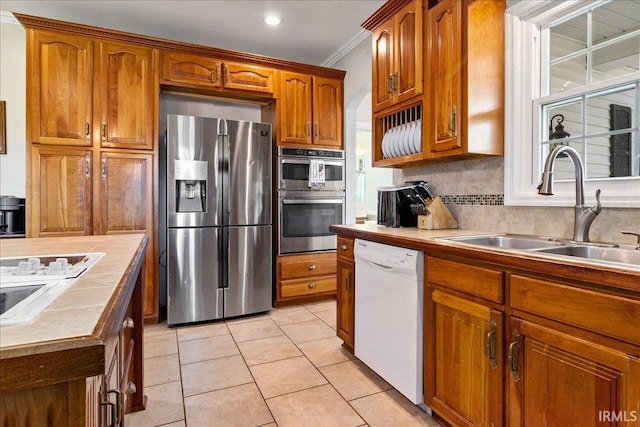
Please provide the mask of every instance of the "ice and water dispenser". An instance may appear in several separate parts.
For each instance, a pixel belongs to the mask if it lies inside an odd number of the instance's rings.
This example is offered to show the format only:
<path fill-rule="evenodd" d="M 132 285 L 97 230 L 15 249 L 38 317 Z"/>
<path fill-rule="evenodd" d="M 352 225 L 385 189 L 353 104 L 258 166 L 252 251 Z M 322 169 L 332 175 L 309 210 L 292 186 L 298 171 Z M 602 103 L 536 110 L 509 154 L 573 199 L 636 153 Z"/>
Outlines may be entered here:
<path fill-rule="evenodd" d="M 208 162 L 201 160 L 182 160 L 174 159 L 174 168 L 175 202 L 176 212 L 206 212 L 207 186 L 207 182 L 208 178 L 207 174 Z"/>

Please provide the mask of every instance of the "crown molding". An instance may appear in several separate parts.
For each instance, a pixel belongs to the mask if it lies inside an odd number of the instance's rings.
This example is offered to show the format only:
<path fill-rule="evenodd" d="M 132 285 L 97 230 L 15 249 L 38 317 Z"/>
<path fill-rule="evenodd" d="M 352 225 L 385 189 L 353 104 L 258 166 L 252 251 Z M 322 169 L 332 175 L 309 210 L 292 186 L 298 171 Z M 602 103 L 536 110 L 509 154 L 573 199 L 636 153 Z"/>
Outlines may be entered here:
<path fill-rule="evenodd" d="M 0 23 L 4 23 L 11 24 L 20 25 L 20 23 L 16 18 L 11 12 L 1 11 L 0 12 Z"/>
<path fill-rule="evenodd" d="M 347 55 L 361 43 L 365 40 L 371 36 L 371 34 L 369 31 L 362 29 L 354 37 L 321 63 L 320 66 L 325 67 L 331 67 L 334 65 Z"/>

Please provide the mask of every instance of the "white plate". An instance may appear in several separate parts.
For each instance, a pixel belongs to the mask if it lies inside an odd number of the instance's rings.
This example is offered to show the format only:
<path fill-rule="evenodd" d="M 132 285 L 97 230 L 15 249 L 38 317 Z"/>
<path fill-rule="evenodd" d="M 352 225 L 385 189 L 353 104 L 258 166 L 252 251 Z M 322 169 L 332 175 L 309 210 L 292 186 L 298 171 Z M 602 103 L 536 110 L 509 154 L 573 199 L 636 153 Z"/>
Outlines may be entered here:
<path fill-rule="evenodd" d="M 398 127 L 399 131 L 398 144 L 398 149 L 397 147 L 400 156 L 402 156 L 406 155 L 405 148 L 405 135 L 406 137 L 405 129 L 405 125 L 403 124 Z"/>
<path fill-rule="evenodd" d="M 409 146 L 409 150 L 410 154 L 415 154 L 416 152 L 414 145 L 414 134 L 416 130 L 415 122 L 410 122 L 408 125 L 409 132 L 408 133 L 408 139 L 407 141 Z"/>
<path fill-rule="evenodd" d="M 422 152 L 422 132 L 421 119 L 418 119 L 415 123 L 415 130 L 413 140 L 413 147 L 416 153 L 418 153 Z"/>
<path fill-rule="evenodd" d="M 396 139 L 397 129 L 398 128 L 394 127 L 390 129 L 389 150 L 389 158 L 393 158 L 397 156 L 395 146 L 396 148 Z"/>
<path fill-rule="evenodd" d="M 390 130 L 387 130 L 383 136 L 381 144 L 381 148 L 383 155 L 383 159 L 389 157 L 388 152 L 389 131 Z"/>

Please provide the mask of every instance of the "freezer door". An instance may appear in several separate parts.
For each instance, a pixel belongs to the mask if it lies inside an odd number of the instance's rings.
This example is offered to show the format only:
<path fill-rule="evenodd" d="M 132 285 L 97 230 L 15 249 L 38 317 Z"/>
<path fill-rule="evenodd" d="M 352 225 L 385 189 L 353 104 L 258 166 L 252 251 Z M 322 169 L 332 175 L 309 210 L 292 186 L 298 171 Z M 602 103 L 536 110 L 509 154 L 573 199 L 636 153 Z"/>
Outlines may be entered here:
<path fill-rule="evenodd" d="M 222 272 L 220 268 L 221 262 L 221 228 L 192 228 L 168 229 L 167 284 L 168 299 L 167 304 L 167 323 L 171 325 L 223 318 L 223 291 L 220 286 Z"/>
<path fill-rule="evenodd" d="M 167 227 L 204 227 L 222 225 L 222 176 L 221 171 L 222 147 L 218 145 L 218 119 L 169 114 L 167 118 L 167 142 L 166 177 L 167 199 Z"/>
<path fill-rule="evenodd" d="M 223 167 L 225 202 L 224 214 L 229 216 L 224 220 L 225 225 L 255 225 L 272 224 L 271 218 L 272 182 L 271 133 L 271 125 L 244 121 L 236 121 L 226 120 L 226 136 L 222 136 L 226 141 L 225 151 L 229 162 Z"/>
<path fill-rule="evenodd" d="M 227 277 L 227 286 L 224 291 L 225 318 L 266 311 L 272 308 L 272 266 L 271 226 L 250 226 L 248 227 L 224 227 L 227 231 L 226 235 L 228 251 L 227 266 L 224 273 Z"/>

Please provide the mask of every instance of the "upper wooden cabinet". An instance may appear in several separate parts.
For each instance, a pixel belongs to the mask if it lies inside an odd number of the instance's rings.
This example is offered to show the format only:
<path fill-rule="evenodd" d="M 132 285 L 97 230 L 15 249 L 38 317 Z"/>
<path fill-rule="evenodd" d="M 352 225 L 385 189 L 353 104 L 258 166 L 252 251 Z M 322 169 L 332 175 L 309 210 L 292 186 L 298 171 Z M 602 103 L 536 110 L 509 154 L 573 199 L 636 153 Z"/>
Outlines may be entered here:
<path fill-rule="evenodd" d="M 236 90 L 262 94 L 270 94 L 274 92 L 275 78 L 275 69 L 247 64 L 226 61 L 197 55 L 175 52 L 162 52 L 162 80 L 166 82 L 182 83 L 187 85 L 219 90 L 221 89 Z"/>
<path fill-rule="evenodd" d="M 27 74 L 28 86 L 27 111 L 31 143 L 88 146 L 92 145 L 91 131 L 92 109 L 93 43 L 89 38 L 41 31 L 29 32 L 28 70 Z"/>
<path fill-rule="evenodd" d="M 373 68 L 372 72 L 373 86 L 373 111 L 376 112 L 387 108 L 395 104 L 412 98 L 417 95 L 422 94 L 423 63 L 422 59 L 423 43 L 423 2 L 419 0 L 413 0 L 403 7 L 383 23 L 373 32 L 372 43 Z"/>
<path fill-rule="evenodd" d="M 120 148 L 154 149 L 153 129 L 155 113 L 154 93 L 156 84 L 154 80 L 154 62 L 152 49 L 123 44 L 100 42 L 95 63 L 95 79 L 94 100 L 95 122 L 99 131 L 99 138 L 101 147 Z"/>
<path fill-rule="evenodd" d="M 336 148 L 342 146 L 343 122 L 343 80 L 286 72 L 281 72 L 278 114 L 279 120 L 278 144 L 311 144 Z"/>
<path fill-rule="evenodd" d="M 415 2 L 388 2 L 362 26 L 373 30 L 373 148 L 374 166 L 402 167 L 440 161 L 444 158 L 455 160 L 490 155 L 502 155 L 504 142 L 504 0 L 442 0 L 419 4 Z M 424 20 L 424 44 L 421 33 L 416 33 L 413 43 L 409 40 L 414 20 L 421 28 Z M 402 65 L 396 78 L 394 69 L 396 61 Z M 422 10 L 421 21 L 417 15 Z M 416 72 L 411 74 L 414 64 Z M 407 142 L 413 138 L 414 144 Z"/>
<path fill-rule="evenodd" d="M 501 0 L 443 0 L 427 11 L 428 42 L 425 51 L 429 72 L 425 85 L 429 88 L 425 98 L 425 106 L 424 129 L 424 140 L 429 158 L 438 158 L 451 156 L 502 155 L 504 143 L 504 20 L 505 1 Z"/>

